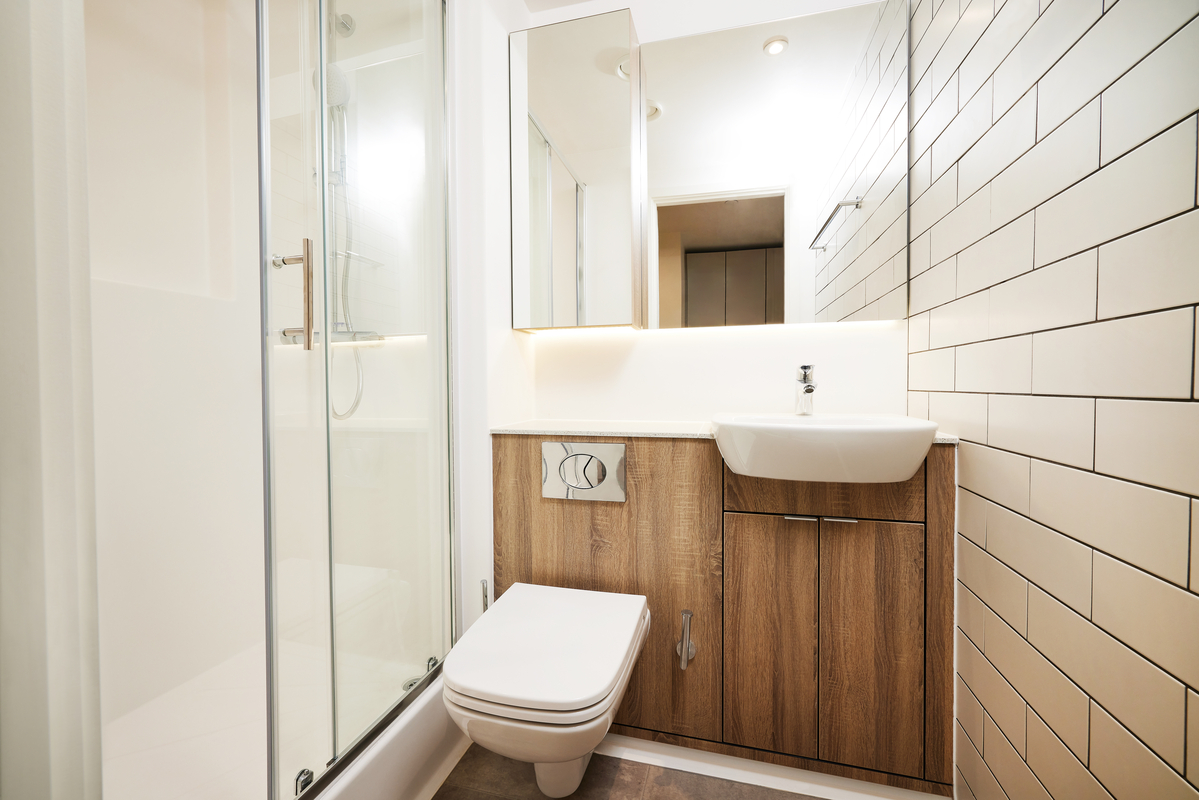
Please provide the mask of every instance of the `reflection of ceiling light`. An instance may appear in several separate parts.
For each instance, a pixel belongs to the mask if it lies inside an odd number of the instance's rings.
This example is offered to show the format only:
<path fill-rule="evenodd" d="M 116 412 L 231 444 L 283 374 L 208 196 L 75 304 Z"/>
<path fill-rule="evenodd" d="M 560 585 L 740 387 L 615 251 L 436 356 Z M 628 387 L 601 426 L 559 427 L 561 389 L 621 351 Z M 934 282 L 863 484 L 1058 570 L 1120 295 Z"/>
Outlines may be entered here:
<path fill-rule="evenodd" d="M 647 121 L 653 121 L 660 118 L 664 112 L 663 106 L 656 101 L 651 100 L 647 100 L 647 106 L 646 117 Z"/>
<path fill-rule="evenodd" d="M 616 65 L 615 74 L 623 80 L 627 81 L 630 79 L 629 66 L 631 56 L 626 56 Z"/>
<path fill-rule="evenodd" d="M 763 44 L 763 50 L 766 55 L 773 56 L 781 53 L 788 47 L 788 39 L 784 36 L 777 36 L 769 39 Z"/>

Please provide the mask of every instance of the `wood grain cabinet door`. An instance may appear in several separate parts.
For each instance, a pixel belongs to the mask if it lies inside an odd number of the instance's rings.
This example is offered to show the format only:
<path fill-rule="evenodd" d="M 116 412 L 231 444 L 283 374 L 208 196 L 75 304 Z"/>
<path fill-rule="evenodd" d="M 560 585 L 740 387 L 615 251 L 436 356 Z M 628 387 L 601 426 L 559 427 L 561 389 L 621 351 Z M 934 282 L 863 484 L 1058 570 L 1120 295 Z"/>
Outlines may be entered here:
<path fill-rule="evenodd" d="M 824 760 L 917 777 L 923 773 L 924 703 L 924 525 L 868 521 L 846 522 L 820 519 L 819 658 L 819 757 Z"/>
<path fill-rule="evenodd" d="M 818 525 L 816 519 L 802 520 L 766 515 L 727 513 L 725 517 L 724 742 L 811 758 L 817 757 Z"/>
<path fill-rule="evenodd" d="M 713 440 L 688 439 L 498 435 L 493 437 L 495 584 L 497 598 L 514 582 L 646 595 L 652 624 L 616 719 L 619 724 L 713 741 L 720 741 L 722 642 L 721 458 Z M 602 441 L 626 444 L 627 499 L 625 503 L 553 499 L 541 497 L 541 441 Z M 684 671 L 674 650 L 681 633 L 681 611 L 692 610 L 691 635 L 698 652 Z"/>

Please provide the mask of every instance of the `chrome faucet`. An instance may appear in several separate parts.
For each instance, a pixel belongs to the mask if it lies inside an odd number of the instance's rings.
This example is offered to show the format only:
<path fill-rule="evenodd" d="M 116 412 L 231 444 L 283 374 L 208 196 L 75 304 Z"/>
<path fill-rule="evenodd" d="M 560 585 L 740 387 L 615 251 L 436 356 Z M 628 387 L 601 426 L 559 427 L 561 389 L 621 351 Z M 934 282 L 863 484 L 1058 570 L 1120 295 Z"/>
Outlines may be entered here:
<path fill-rule="evenodd" d="M 814 378 L 814 365 L 800 365 L 797 370 L 796 401 L 796 415 L 813 415 L 813 395 L 817 387 Z"/>

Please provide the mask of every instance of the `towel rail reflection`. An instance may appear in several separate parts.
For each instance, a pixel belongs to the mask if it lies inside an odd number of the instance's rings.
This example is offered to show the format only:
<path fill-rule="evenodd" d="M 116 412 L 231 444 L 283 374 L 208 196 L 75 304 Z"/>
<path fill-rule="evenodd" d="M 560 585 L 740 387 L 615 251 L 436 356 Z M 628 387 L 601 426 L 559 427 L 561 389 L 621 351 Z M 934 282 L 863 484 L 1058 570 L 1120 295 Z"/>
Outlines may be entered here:
<path fill-rule="evenodd" d="M 862 197 L 858 197 L 851 200 L 847 200 L 838 202 L 820 229 L 809 248 L 814 249 L 825 250 L 827 246 L 819 244 L 835 218 L 842 208 L 853 206 L 856 210 L 861 208 Z"/>

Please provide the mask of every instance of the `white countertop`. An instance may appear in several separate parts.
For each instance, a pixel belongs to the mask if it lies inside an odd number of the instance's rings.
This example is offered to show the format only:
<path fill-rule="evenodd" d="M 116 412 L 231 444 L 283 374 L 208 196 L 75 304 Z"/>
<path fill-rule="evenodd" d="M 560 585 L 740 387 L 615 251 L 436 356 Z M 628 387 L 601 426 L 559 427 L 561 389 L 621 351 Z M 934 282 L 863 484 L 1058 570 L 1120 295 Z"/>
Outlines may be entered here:
<path fill-rule="evenodd" d="M 550 435 L 667 438 L 714 438 L 711 423 L 706 421 L 624 420 L 590 420 L 534 419 L 495 427 L 491 429 L 491 434 Z M 958 437 L 937 431 L 933 444 L 958 444 Z"/>
<path fill-rule="evenodd" d="M 643 437 L 666 438 L 714 438 L 710 421 L 621 420 L 587 420 L 535 419 L 491 428 L 492 434 L 512 434 Z"/>

